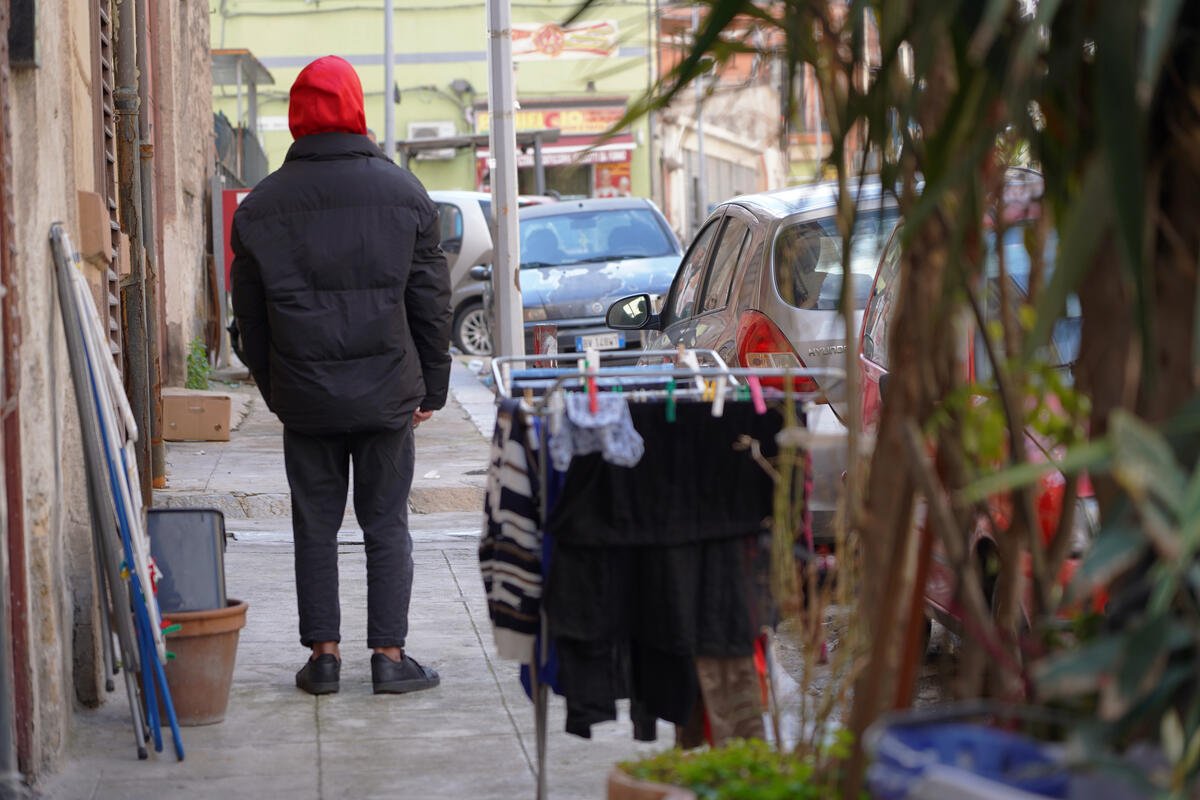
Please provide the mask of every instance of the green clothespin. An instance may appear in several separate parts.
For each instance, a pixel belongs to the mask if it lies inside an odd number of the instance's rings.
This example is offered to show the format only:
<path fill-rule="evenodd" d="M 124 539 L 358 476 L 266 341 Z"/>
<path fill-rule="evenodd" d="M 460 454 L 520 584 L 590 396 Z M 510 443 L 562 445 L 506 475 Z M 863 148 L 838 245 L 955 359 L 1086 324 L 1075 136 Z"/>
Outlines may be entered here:
<path fill-rule="evenodd" d="M 667 422 L 672 423 L 676 421 L 676 404 L 675 393 L 676 383 L 674 378 L 669 378 L 666 384 L 666 390 L 667 394 L 665 414 Z"/>
<path fill-rule="evenodd" d="M 162 634 L 167 635 L 180 631 L 182 628 L 181 624 L 176 623 L 167 626 L 162 629 Z"/>
<path fill-rule="evenodd" d="M 175 660 L 177 657 L 175 653 L 167 650 L 166 654 L 167 660 Z"/>
<path fill-rule="evenodd" d="M 736 395 L 736 399 L 739 401 L 749 401 L 751 398 L 751 393 L 748 385 L 743 383 L 737 386 Z"/>

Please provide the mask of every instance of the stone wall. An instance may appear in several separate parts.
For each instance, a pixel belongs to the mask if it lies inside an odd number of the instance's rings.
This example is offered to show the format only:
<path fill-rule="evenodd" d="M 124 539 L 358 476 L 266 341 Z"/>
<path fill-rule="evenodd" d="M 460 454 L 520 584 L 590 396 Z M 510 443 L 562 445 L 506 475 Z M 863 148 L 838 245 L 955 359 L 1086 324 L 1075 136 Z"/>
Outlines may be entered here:
<path fill-rule="evenodd" d="M 203 334 L 202 327 L 205 316 L 206 232 L 205 221 L 213 149 L 212 94 L 209 41 L 209 10 L 207 0 L 155 0 L 157 13 L 153 41 L 157 73 L 155 112 L 156 153 L 162 236 L 159 247 L 166 324 L 162 376 L 165 385 L 182 385 L 186 376 L 186 354 L 191 340 Z"/>
<path fill-rule="evenodd" d="M 54 769 L 63 758 L 75 707 L 102 701 L 100 657 L 91 536 L 82 448 L 49 243 L 50 224 L 60 220 L 79 244 L 78 191 L 106 194 L 98 168 L 97 44 L 92 28 L 95 0 L 38 0 L 38 67 L 14 69 L 11 84 L 17 281 L 21 320 L 20 410 L 25 531 L 9 531 L 9 535 L 24 535 L 27 558 L 29 651 L 25 668 L 31 677 L 33 742 L 27 765 L 34 778 Z M 153 50 L 158 134 L 156 152 L 162 233 L 160 240 L 168 331 L 164 377 L 181 377 L 187 343 L 199 330 L 197 309 L 203 309 L 206 187 L 212 135 L 207 1 L 203 0 L 149 0 L 155 4 Z M 95 287 L 102 278 L 96 264 L 83 265 Z"/>
<path fill-rule="evenodd" d="M 53 767 L 63 752 L 75 699 L 75 631 L 95 629 L 91 552 L 82 457 L 48 238 L 51 224 L 60 220 L 73 232 L 77 230 L 76 190 L 94 190 L 94 158 L 90 143 L 92 126 L 90 20 L 87 5 L 76 0 L 48 0 L 39 4 L 38 32 L 41 63 L 36 69 L 14 69 L 11 88 L 18 285 L 20 289 L 21 382 L 20 405 L 29 602 L 29 672 L 32 680 L 34 741 L 29 765 L 37 773 Z M 83 696 L 94 699 L 97 677 L 94 658 L 83 658 L 88 669 L 79 684 Z M 94 637 L 81 642 L 80 654 L 95 653 Z"/>

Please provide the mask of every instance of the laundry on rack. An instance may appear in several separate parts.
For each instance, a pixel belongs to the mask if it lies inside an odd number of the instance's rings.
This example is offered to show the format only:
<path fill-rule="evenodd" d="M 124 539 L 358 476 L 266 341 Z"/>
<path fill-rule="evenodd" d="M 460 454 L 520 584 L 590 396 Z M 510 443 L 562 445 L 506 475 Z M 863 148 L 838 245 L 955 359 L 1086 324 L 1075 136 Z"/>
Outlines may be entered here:
<path fill-rule="evenodd" d="M 636 429 L 643 439 L 646 453 L 634 468 L 616 468 L 596 455 L 578 456 L 571 462 L 561 498 L 549 512 L 548 527 L 556 532 L 561 543 L 592 546 L 666 544 L 743 535 L 760 528 L 772 515 L 773 482 L 749 451 L 734 449 L 743 434 L 759 442 L 763 458 L 772 458 L 777 452 L 775 437 L 782 423 L 778 412 L 757 416 L 751 403 L 729 401 L 721 418 L 714 418 L 707 403 L 679 401 L 675 423 L 666 423 L 661 402 L 649 401 L 628 406 Z"/>
<path fill-rule="evenodd" d="M 634 467 L 643 456 L 644 446 L 642 438 L 634 428 L 627 401 L 621 393 L 591 394 L 566 394 L 563 424 L 550 439 L 549 447 L 554 467 L 561 471 L 567 470 L 574 456 L 599 452 L 608 463 L 625 467 Z M 595 402 L 595 411 L 590 405 Z"/>
<path fill-rule="evenodd" d="M 675 422 L 667 423 L 661 402 L 647 402 L 630 407 L 634 425 L 647 443 L 643 458 L 634 468 L 616 468 L 597 455 L 577 456 L 568 468 L 560 499 L 549 512 L 546 529 L 555 539 L 554 564 L 548 575 L 544 601 L 550 632 L 559 651 L 559 682 L 568 706 L 567 731 L 586 736 L 591 723 L 614 718 L 617 698 L 629 697 L 637 738 L 653 738 L 655 718 L 686 724 L 700 695 L 695 658 L 753 658 L 755 638 L 766 619 L 758 599 L 754 572 L 773 502 L 773 480 L 748 452 L 733 447 L 746 434 L 759 441 L 764 456 L 773 456 L 781 418 L 777 413 L 758 416 L 750 403 L 730 403 L 721 419 L 712 417 L 707 403 L 678 402 Z"/>
<path fill-rule="evenodd" d="M 479 547 L 480 566 L 498 657 L 528 663 L 539 630 L 543 575 L 537 456 L 538 441 L 527 410 L 517 400 L 505 400 L 499 406 L 493 435 L 485 494 L 485 524 Z"/>
<path fill-rule="evenodd" d="M 534 699 L 538 687 L 551 687 L 566 698 L 566 731 L 588 738 L 593 724 L 615 719 L 618 699 L 629 699 L 635 739 L 654 740 L 659 719 L 682 725 L 698 719 L 709 741 L 763 734 L 761 686 L 755 663 L 757 638 L 777 620 L 768 587 L 771 517 L 776 487 L 760 459 L 773 459 L 782 418 L 775 410 L 762 415 L 750 396 L 728 399 L 720 417 L 713 417 L 711 403 L 674 396 L 674 420 L 667 419 L 663 394 L 600 393 L 597 414 L 592 414 L 586 392 L 555 392 L 539 408 L 506 399 L 498 408 L 485 501 L 485 527 L 478 552 L 499 657 L 521 662 L 521 681 Z M 638 457 L 630 463 L 627 433 L 636 436 Z M 757 442 L 757 455 L 744 445 L 747 438 Z"/>

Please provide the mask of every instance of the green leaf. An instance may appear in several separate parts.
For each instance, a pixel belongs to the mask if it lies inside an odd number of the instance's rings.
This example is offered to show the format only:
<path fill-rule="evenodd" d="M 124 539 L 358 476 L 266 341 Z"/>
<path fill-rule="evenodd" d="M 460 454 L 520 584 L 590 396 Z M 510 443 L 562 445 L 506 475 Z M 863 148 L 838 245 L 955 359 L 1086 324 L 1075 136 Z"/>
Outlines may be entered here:
<path fill-rule="evenodd" d="M 1113 475 L 1135 503 L 1143 503 L 1150 497 L 1157 497 L 1176 515 L 1182 514 L 1185 504 L 1185 477 L 1163 435 L 1131 413 L 1117 408 L 1109 418 L 1109 433 L 1113 443 Z"/>
<path fill-rule="evenodd" d="M 1087 643 L 1075 649 L 1061 652 L 1038 663 L 1034 669 L 1034 678 L 1039 688 L 1039 696 L 1042 700 L 1073 696 L 1095 691 L 1110 677 L 1120 661 L 1126 642 L 1126 636 L 1111 635 Z"/>
<path fill-rule="evenodd" d="M 1158 79 L 1167 47 L 1175 31 L 1179 15 L 1183 5 L 1182 0 L 1151 0 L 1147 5 L 1143 38 L 1140 49 L 1142 58 L 1138 75 L 1139 80 L 1138 95 L 1143 104 L 1148 104 Z"/>
<path fill-rule="evenodd" d="M 1096 161 L 1088 168 L 1077 200 L 1068 211 L 1062 229 L 1055 268 L 1037 302 L 1036 324 L 1025 342 L 1024 360 L 1028 361 L 1047 343 L 1052 327 L 1062 314 L 1069 295 L 1077 290 L 1092 266 L 1092 259 L 1102 238 L 1098 233 L 1111 225 L 1115 207 L 1109 185 L 1109 174 L 1106 162 Z"/>
<path fill-rule="evenodd" d="M 1185 734 L 1178 714 L 1173 708 L 1163 716 L 1161 724 L 1161 740 L 1164 753 L 1170 762 L 1177 763 L 1183 759 L 1185 744 Z"/>
<path fill-rule="evenodd" d="M 982 20 L 973 34 L 969 48 L 969 55 L 972 60 L 978 62 L 983 61 L 996 38 L 1003 22 L 1013 4 L 1011 0 L 989 0 Z"/>
<path fill-rule="evenodd" d="M 1134 697 L 1157 661 L 1166 657 L 1168 653 L 1166 646 L 1168 633 L 1171 623 L 1167 615 L 1160 615 L 1135 627 L 1129 637 L 1126 654 L 1118 674 L 1118 688 L 1122 696 L 1126 698 Z"/>
<path fill-rule="evenodd" d="M 1057 470 L 1067 474 L 1074 474 L 1084 471 L 1099 473 L 1109 468 L 1113 448 L 1109 440 L 1103 439 L 1070 448 L 1063 458 L 1056 461 L 1050 460 L 1044 463 L 1023 463 L 988 475 L 970 484 L 962 490 L 962 499 L 968 503 L 977 502 L 999 493 L 1031 485 L 1045 475 Z"/>
<path fill-rule="evenodd" d="M 1089 596 L 1094 590 L 1111 582 L 1113 578 L 1129 569 L 1139 561 L 1147 546 L 1147 541 L 1137 530 L 1124 528 L 1106 528 L 1095 539 L 1076 572 L 1067 593 L 1069 600 L 1075 601 Z"/>

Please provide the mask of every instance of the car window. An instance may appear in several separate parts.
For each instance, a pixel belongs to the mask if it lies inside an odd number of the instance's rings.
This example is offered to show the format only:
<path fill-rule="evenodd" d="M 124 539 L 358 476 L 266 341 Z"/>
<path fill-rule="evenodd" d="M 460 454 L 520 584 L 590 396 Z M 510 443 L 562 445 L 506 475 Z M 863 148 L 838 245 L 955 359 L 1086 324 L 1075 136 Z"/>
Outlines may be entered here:
<path fill-rule="evenodd" d="M 749 226 L 739 218 L 729 215 L 726 219 L 705 285 L 705 293 L 701 313 L 722 309 L 727 306 L 733 277 L 750 233 Z"/>
<path fill-rule="evenodd" d="M 678 251 L 653 211 L 645 208 L 615 208 L 522 218 L 520 225 L 522 267 L 543 267 L 585 262 L 619 261 L 625 259 L 673 255 Z"/>
<path fill-rule="evenodd" d="M 479 200 L 478 203 L 485 219 L 489 225 L 493 224 L 492 214 L 491 212 L 492 204 L 490 200 Z"/>
<path fill-rule="evenodd" d="M 804 309 L 837 310 L 842 292 L 842 239 L 832 209 L 827 217 L 783 224 L 776 235 L 773 250 L 773 270 L 779 296 L 792 307 Z M 855 275 L 855 309 L 860 310 L 865 307 L 873 275 L 883 248 L 896 223 L 897 211 L 893 208 L 860 211 L 851 238 L 850 269 Z"/>
<path fill-rule="evenodd" d="M 698 234 L 688 254 L 678 270 L 674 283 L 666 320 L 668 324 L 672 322 L 692 316 L 699 296 L 701 283 L 715 237 L 720 224 L 720 219 L 711 222 Z"/>
<path fill-rule="evenodd" d="M 1048 345 L 1041 355 L 1052 366 L 1068 368 L 1074 364 L 1079 353 L 1082 319 L 1078 295 L 1070 294 L 1062 315 L 1054 323 Z M 1002 245 L 1005 261 L 1005 269 L 1010 285 L 1010 303 L 1021 304 L 1027 302 L 1032 268 L 1026 237 L 1028 225 L 1021 224 L 1005 229 Z M 1000 319 L 1001 299 L 999 261 L 995 235 L 988 234 L 985 271 L 988 281 L 987 297 L 984 312 L 989 322 Z M 975 346 L 975 373 L 977 381 L 986 382 L 992 378 L 993 370 L 981 332 L 977 332 Z M 1044 280 L 1048 279 L 1054 268 L 1058 242 L 1056 233 L 1051 231 L 1047 237 L 1043 252 Z M 1003 343 L 996 341 L 995 346 L 1000 349 Z"/>
<path fill-rule="evenodd" d="M 883 258 L 874 282 L 873 291 L 865 316 L 862 347 L 863 357 L 887 370 L 888 367 L 888 329 L 898 293 L 900 253 L 900 235 L 892 236 L 888 251 Z"/>
<path fill-rule="evenodd" d="M 441 241 L 445 243 L 457 240 L 461 241 L 463 233 L 463 220 L 461 211 L 457 206 L 447 203 L 437 203 L 438 207 Z"/>

